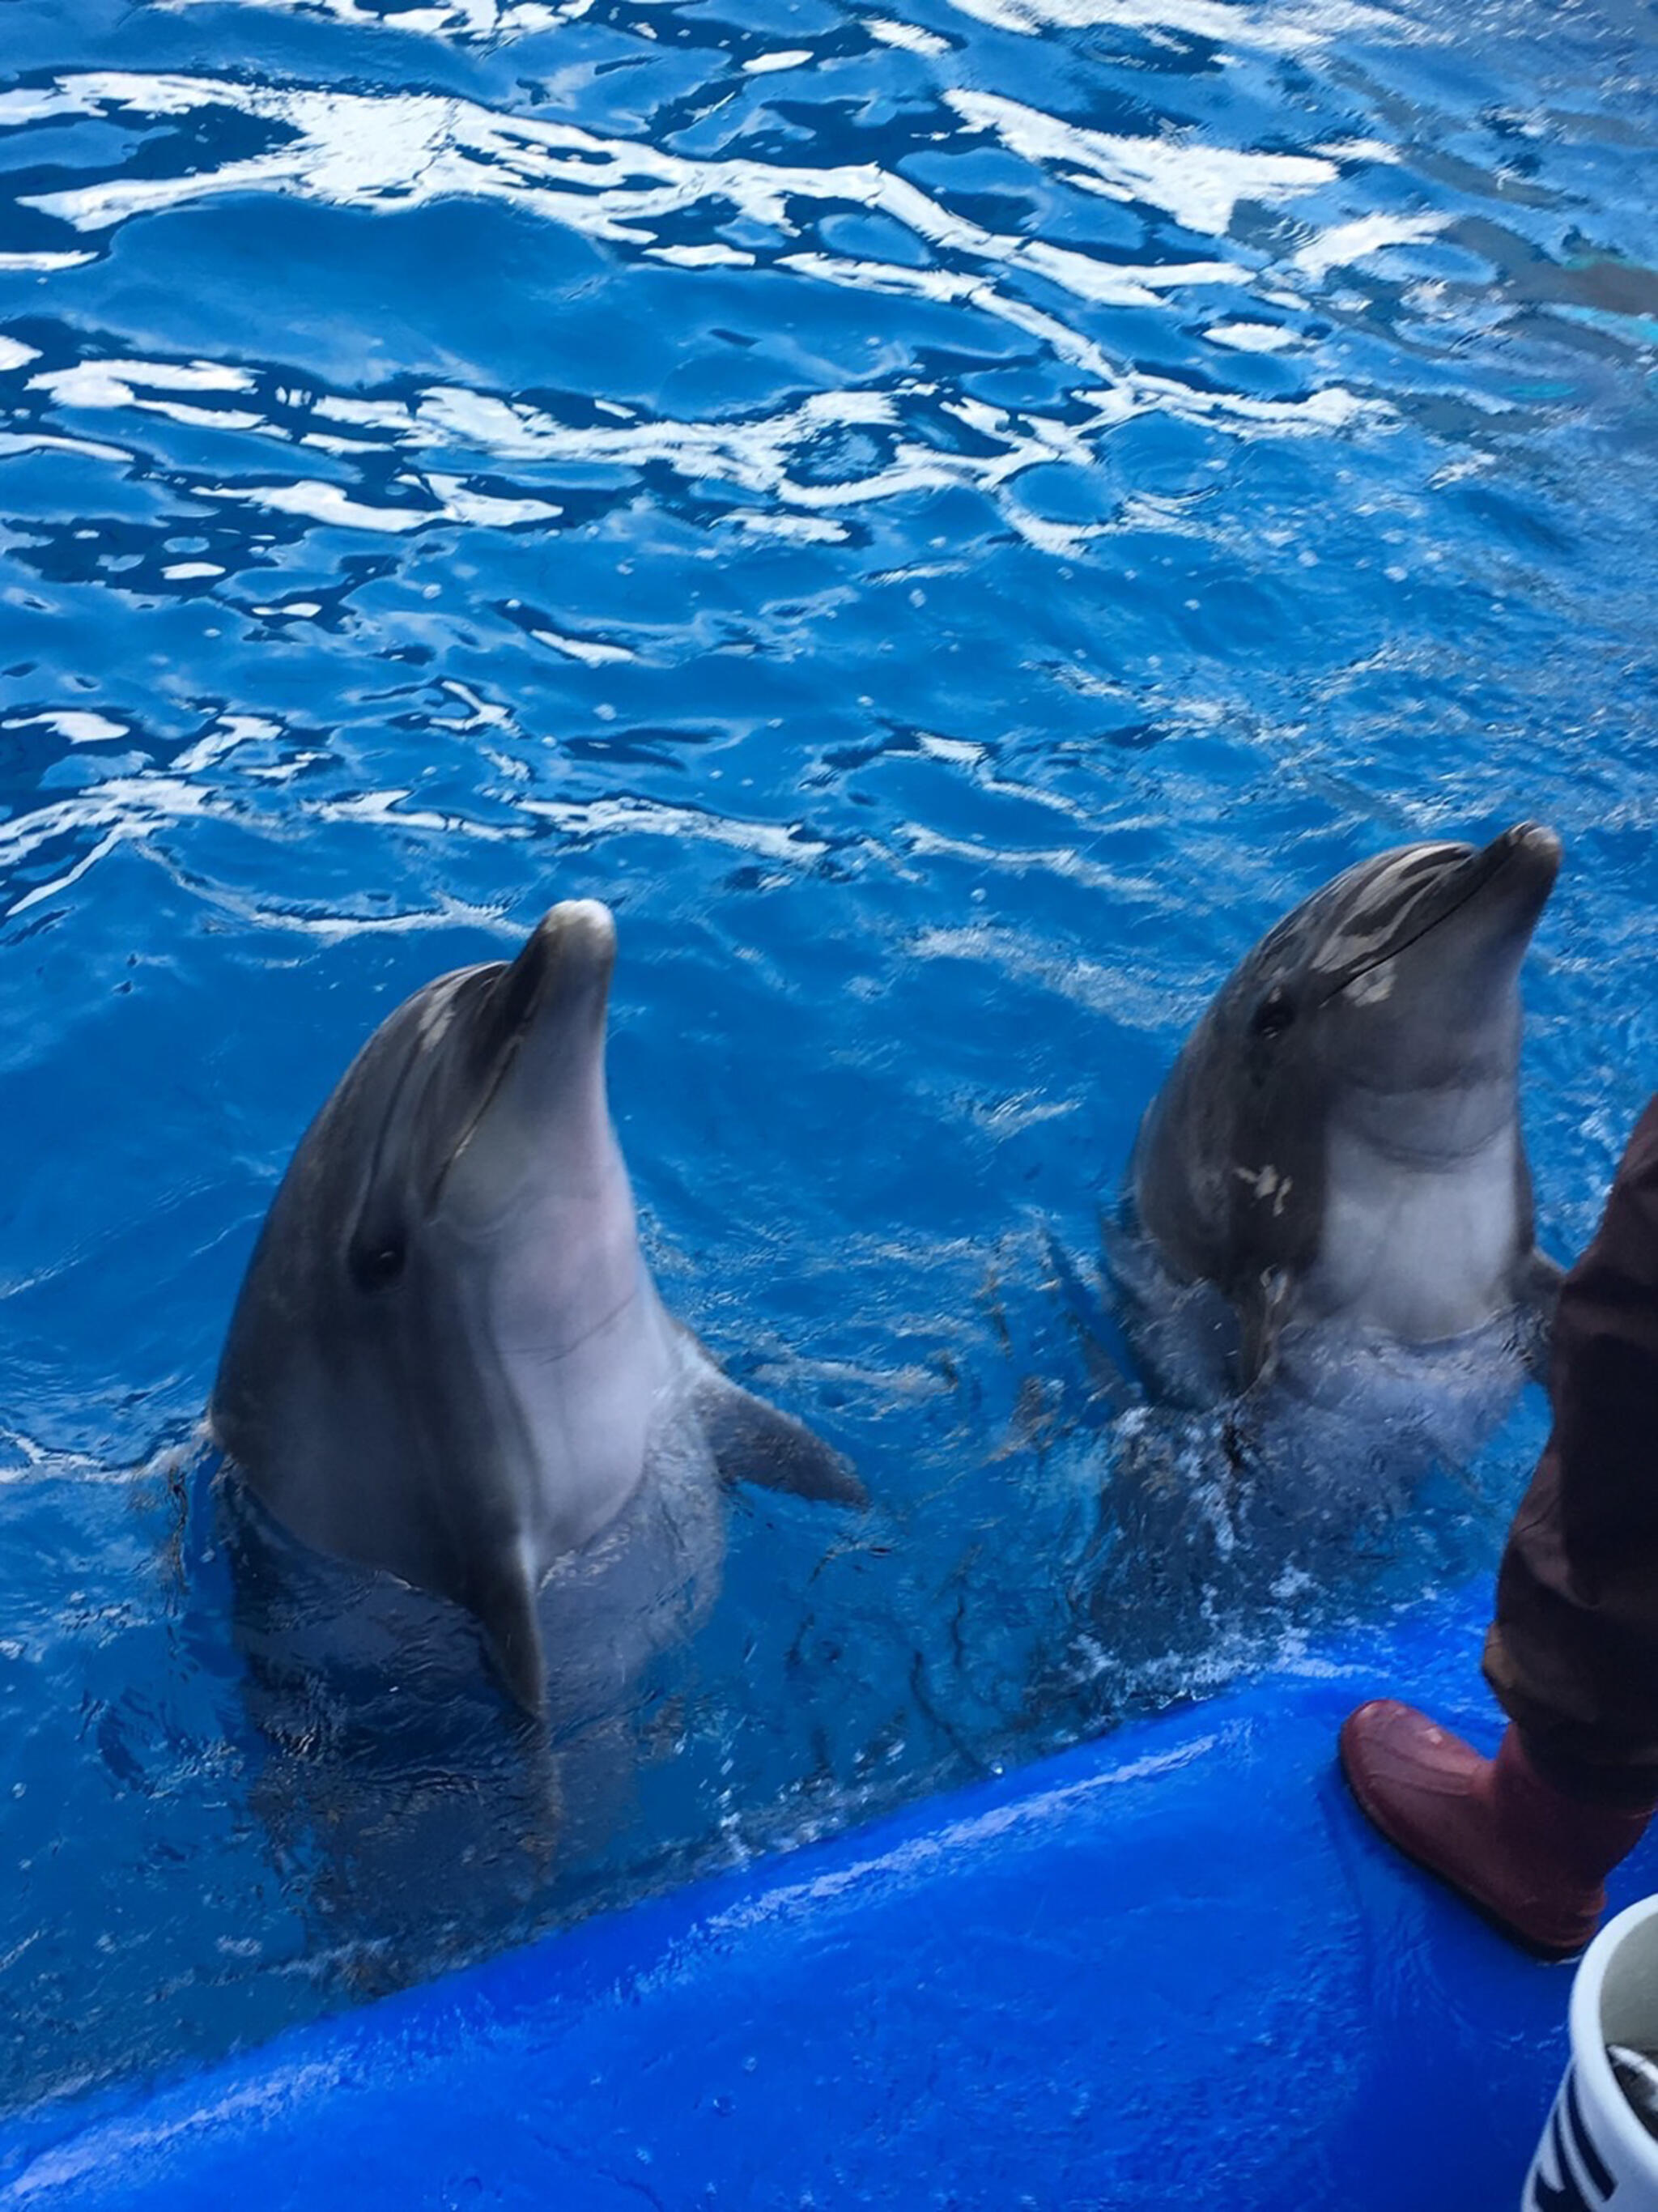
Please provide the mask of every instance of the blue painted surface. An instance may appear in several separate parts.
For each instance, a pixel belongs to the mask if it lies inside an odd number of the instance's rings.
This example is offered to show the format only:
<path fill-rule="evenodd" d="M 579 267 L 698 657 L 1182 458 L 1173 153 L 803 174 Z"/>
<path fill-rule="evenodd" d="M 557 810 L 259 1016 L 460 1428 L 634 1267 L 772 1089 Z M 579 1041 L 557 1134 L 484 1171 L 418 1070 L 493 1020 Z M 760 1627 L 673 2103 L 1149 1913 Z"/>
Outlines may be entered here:
<path fill-rule="evenodd" d="M 406 2206 L 869 2205 L 1073 2208 L 1199 2205 L 1458 2212 L 1513 2204 L 1562 2068 L 1570 1969 L 1527 1961 L 1370 1835 L 1347 1799 L 1331 1757 L 1337 1723 L 1390 1660 L 1374 1639 L 1267 1681 L 732 1877 L 709 1882 L 323 2026 L 76 2127 L 64 2112 L 0 2136 L 0 2203 L 52 2208 Z M 1400 1624 L 1387 1678 L 1491 1738 L 1471 1664 L 1484 1615 L 1479 1591 Z M 1614 1904 L 1651 1887 L 1658 1862 L 1644 1847 L 1614 1881 Z"/>
<path fill-rule="evenodd" d="M 1653 13 L 1631 5 L 1297 0 L 9 0 L 0 15 L 0 2108 L 209 2063 L 344 2004 L 763 1851 L 826 1837 L 1362 1633 L 1387 1680 L 1395 1607 L 1488 1571 L 1543 1422 L 1535 1393 L 1469 1471 L 1345 1543 L 1237 1583 L 1123 1526 L 1121 1408 L 1095 1390 L 1098 1237 L 1141 1110 L 1221 973 L 1274 916 L 1345 862 L 1400 839 L 1555 822 L 1568 863 L 1527 969 L 1527 1116 L 1546 1245 L 1576 1249 L 1658 1065 L 1653 934 L 1655 141 Z M 554 897 L 589 894 L 619 910 L 613 1097 L 665 1296 L 733 1367 L 854 1453 L 878 1507 L 861 1528 L 738 1497 L 720 1606 L 621 1716 L 638 1769 L 610 1832 L 573 1859 L 528 1851 L 466 1761 L 398 1741 L 379 1784 L 416 1812 L 398 1880 L 349 1880 L 251 1717 L 191 1440 L 241 1265 L 298 1132 L 389 1005 L 440 969 L 504 951 Z M 1327 2132 L 1395 2124 L 1345 1979 L 1305 2094 L 1334 2100 Z M 1418 1921 L 1388 1875 L 1340 1925 L 1368 1958 Z M 1162 1831 L 1148 1814 L 1097 1904 L 1148 1896 Z M 1198 2028 L 1190 2070 L 1240 2157 L 1254 2158 L 1260 2108 L 1236 2124 Z M 1455 1996 L 1407 1945 L 1396 1993 L 1416 2031 Z M 1303 1816 L 1329 1716 L 1311 1723 L 1266 1852 Z M 446 1881 L 418 1847 L 459 1804 L 472 1872 Z M 1232 1767 L 1200 1762 L 1169 1788 L 1225 1809 Z M 1113 2064 L 1129 2034 L 1141 1949 L 1112 1982 Z M 1215 1486 L 1199 1442 L 1181 1463 L 1199 1510 Z"/>

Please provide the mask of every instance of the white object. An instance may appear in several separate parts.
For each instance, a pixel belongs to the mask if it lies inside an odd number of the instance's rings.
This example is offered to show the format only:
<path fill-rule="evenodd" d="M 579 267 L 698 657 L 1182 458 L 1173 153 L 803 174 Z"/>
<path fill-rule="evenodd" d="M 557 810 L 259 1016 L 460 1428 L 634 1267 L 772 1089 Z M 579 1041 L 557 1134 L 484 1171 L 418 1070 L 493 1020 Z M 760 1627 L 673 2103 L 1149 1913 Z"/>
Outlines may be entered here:
<path fill-rule="evenodd" d="M 1606 2054 L 1608 2043 L 1658 2051 L 1658 1896 L 1651 1896 L 1622 1911 L 1600 1931 L 1583 1957 L 1574 1980 L 1569 2013 L 1570 2055 L 1564 2077 L 1527 2179 L 1521 2212 L 1600 2212 L 1611 2203 L 1616 2212 L 1658 2212 L 1658 2139 L 1649 2133 L 1624 2095 Z"/>

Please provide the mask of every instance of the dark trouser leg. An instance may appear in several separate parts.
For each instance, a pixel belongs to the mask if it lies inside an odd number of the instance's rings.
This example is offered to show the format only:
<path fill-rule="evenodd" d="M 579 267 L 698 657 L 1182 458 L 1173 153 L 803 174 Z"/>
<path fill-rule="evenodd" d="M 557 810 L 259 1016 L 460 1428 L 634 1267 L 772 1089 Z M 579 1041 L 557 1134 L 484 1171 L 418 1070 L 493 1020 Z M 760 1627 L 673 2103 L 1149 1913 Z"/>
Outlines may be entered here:
<path fill-rule="evenodd" d="M 1571 1796 L 1609 1804 L 1649 1806 L 1658 1798 L 1658 1097 L 1637 1123 L 1615 1178 L 1598 1235 L 1562 1285 L 1551 1366 L 1553 1431 L 1512 1527 L 1499 1572 L 1496 1617 L 1485 1648 L 1485 1674 L 1540 1774 Z"/>

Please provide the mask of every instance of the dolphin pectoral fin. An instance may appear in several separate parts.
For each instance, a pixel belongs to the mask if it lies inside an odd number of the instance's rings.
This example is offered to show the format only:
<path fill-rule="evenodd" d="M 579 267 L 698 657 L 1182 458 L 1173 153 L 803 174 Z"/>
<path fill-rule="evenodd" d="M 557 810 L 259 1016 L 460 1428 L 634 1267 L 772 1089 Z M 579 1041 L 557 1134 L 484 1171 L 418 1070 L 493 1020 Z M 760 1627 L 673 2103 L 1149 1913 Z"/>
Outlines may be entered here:
<path fill-rule="evenodd" d="M 1290 1304 L 1292 1282 L 1287 1269 L 1268 1267 L 1245 1286 L 1237 1301 L 1240 1326 L 1239 1385 L 1243 1392 L 1271 1380 L 1277 1363 L 1278 1334 Z"/>
<path fill-rule="evenodd" d="M 801 1422 L 730 1382 L 711 1367 L 697 1389 L 697 1406 L 706 1438 L 722 1479 L 745 1481 L 817 1502 L 865 1509 L 868 1495 L 849 1463 Z"/>
<path fill-rule="evenodd" d="M 523 1561 L 504 1558 L 477 1595 L 473 1608 L 480 1623 L 489 1656 L 501 1681 L 517 1704 L 531 1717 L 541 1717 L 546 1708 L 545 1663 L 536 1600 L 536 1585 Z"/>
<path fill-rule="evenodd" d="M 1565 1270 L 1540 1250 L 1533 1248 L 1522 1264 L 1516 1280 L 1516 1303 L 1519 1309 L 1519 1342 L 1521 1358 L 1529 1377 L 1547 1386 L 1554 1313 Z"/>

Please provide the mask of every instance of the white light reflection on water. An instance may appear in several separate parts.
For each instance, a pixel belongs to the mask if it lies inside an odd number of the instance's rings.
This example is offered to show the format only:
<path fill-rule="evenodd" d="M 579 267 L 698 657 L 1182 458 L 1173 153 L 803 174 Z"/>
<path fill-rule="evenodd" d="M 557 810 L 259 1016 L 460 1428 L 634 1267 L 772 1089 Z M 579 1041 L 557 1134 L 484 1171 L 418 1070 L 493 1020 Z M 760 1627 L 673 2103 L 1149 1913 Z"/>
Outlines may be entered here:
<path fill-rule="evenodd" d="M 294 134 L 261 154 L 171 176 L 143 176 L 27 197 L 23 203 L 85 232 L 233 192 L 275 191 L 343 207 L 412 208 L 450 198 L 494 198 L 614 246 L 644 247 L 689 268 L 745 261 L 751 253 L 717 237 L 663 243 L 659 227 L 695 214 L 715 234 L 735 221 L 761 228 L 785 249 L 819 213 L 847 204 L 888 216 L 932 254 L 978 268 L 873 262 L 810 248 L 780 252 L 780 265 L 823 282 L 920 298 L 961 301 L 1048 341 L 1057 354 L 1125 395 L 1120 405 L 1198 412 L 1199 400 L 1175 380 L 1133 374 L 1052 313 L 1007 289 L 1006 277 L 1032 276 L 1081 302 L 1158 307 L 1168 293 L 1191 287 L 1251 285 L 1250 259 L 1117 261 L 1046 240 L 996 234 L 874 163 L 810 169 L 729 156 L 695 161 L 638 141 L 607 139 L 574 125 L 502 115 L 458 99 L 261 88 L 219 80 L 94 73 L 67 79 L 23 106 L 22 120 L 49 115 L 130 115 L 180 120 L 228 109 Z M 1054 162 L 1071 184 L 1164 207 L 1184 226 L 1224 240 L 1240 198 L 1270 205 L 1294 200 L 1338 179 L 1340 168 L 1328 158 L 1264 155 L 1175 140 L 1132 140 L 1079 130 L 1001 97 L 953 91 L 947 99 L 970 125 L 994 131 L 1014 152 L 1035 163 Z M 1355 397 L 1326 383 L 1314 412 L 1321 426 L 1363 412 Z M 1307 402 L 1285 401 L 1254 410 L 1251 419 L 1294 427 Z M 1229 419 L 1230 396 L 1210 394 L 1199 410 L 1210 420 Z"/>
<path fill-rule="evenodd" d="M 1114 379 L 1110 390 L 1082 392 L 1090 411 L 1075 422 L 991 405 L 910 376 L 890 389 L 815 392 L 784 412 L 759 419 L 701 421 L 646 416 L 618 424 L 562 422 L 546 408 L 459 386 L 434 386 L 410 399 L 374 399 L 322 393 L 288 406 L 281 421 L 243 405 L 209 406 L 169 396 L 177 390 L 209 391 L 207 374 L 191 364 L 90 362 L 34 375 L 27 386 L 64 410 L 153 413 L 182 424 L 298 443 L 347 460 L 383 451 L 485 453 L 496 463 L 525 465 L 556 483 L 562 469 L 597 467 L 636 476 L 661 465 L 690 486 L 719 483 L 805 512 L 834 512 L 962 484 L 994 500 L 1022 537 L 1040 546 L 1058 529 L 1005 495 L 1022 474 L 1057 463 L 1086 473 L 1108 434 L 1139 416 L 1156 413 L 1243 434 L 1317 435 L 1363 420 L 1385 428 L 1388 410 L 1333 387 L 1289 402 L 1203 391 L 1146 376 Z M 190 483 L 194 496 L 240 501 L 346 528 L 404 534 L 441 520 L 507 528 L 558 521 L 564 507 L 534 494 L 541 477 L 525 473 L 516 497 L 440 471 L 404 471 L 395 479 L 404 495 L 394 504 L 363 499 L 330 482 Z M 977 283 L 932 272 L 871 270 L 819 257 L 792 256 L 786 265 L 841 283 L 978 301 Z M 825 441 L 857 431 L 881 432 L 889 452 L 884 465 L 860 474 L 822 472 Z M 1004 303 L 1005 312 L 1082 358 L 1089 373 L 1111 377 L 1111 366 L 1091 348 L 1074 346 L 1051 319 Z M 928 415 L 970 432 L 981 451 L 943 453 L 926 434 Z M 219 388 L 246 393 L 252 380 L 227 371 Z"/>

